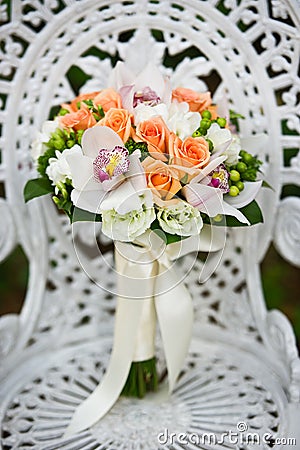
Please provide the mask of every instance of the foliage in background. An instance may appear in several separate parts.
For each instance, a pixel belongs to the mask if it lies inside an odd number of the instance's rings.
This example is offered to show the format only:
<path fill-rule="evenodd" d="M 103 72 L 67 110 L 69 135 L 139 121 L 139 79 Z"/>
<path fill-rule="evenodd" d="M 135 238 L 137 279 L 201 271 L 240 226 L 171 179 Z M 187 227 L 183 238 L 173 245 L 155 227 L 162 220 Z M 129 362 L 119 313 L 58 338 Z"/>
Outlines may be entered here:
<path fill-rule="evenodd" d="M 300 349 L 300 307 L 299 296 L 300 284 L 299 269 L 291 266 L 280 257 L 272 246 L 268 252 L 265 259 L 262 264 L 262 280 L 265 297 L 268 309 L 279 309 L 288 317 L 293 324 Z M 25 295 L 28 276 L 28 266 L 26 258 L 20 247 L 18 247 L 5 262 L 0 265 L 0 315 L 8 313 L 19 313 Z"/>

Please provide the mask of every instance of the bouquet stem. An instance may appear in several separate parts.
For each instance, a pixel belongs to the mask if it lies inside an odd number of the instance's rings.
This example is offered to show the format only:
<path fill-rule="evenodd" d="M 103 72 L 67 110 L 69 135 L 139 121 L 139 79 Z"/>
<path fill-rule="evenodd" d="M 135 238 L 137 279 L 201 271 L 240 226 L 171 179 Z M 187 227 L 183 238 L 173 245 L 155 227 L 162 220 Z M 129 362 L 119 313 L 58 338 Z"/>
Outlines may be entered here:
<path fill-rule="evenodd" d="M 143 361 L 132 362 L 129 374 L 126 382 L 122 391 L 122 395 L 129 397 L 143 398 L 147 392 L 156 391 L 158 386 L 158 380 L 156 368 L 156 360 L 154 356 L 153 358 Z"/>

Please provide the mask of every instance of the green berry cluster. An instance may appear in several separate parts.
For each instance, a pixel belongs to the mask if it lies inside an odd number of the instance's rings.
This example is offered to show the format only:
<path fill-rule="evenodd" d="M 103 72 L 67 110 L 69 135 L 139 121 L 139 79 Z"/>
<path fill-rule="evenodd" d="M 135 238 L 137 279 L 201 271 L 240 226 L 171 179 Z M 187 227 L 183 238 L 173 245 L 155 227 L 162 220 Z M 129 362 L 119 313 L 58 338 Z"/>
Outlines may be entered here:
<path fill-rule="evenodd" d="M 136 142 L 131 138 L 129 138 L 127 142 L 126 141 L 125 146 L 130 154 L 131 154 L 136 150 L 140 150 L 143 157 L 144 156 L 148 155 L 148 147 L 147 143 L 142 141 Z"/>
<path fill-rule="evenodd" d="M 200 125 L 197 129 L 193 134 L 192 137 L 195 137 L 206 136 L 208 130 L 212 124 L 213 123 L 217 123 L 221 128 L 225 128 L 227 122 L 225 118 L 221 117 L 217 117 L 219 118 L 213 120 L 211 119 L 212 115 L 210 111 L 208 110 L 204 110 L 201 114 L 201 118 Z M 209 144 L 210 146 L 210 150 L 212 150 L 212 144 L 210 140 Z"/>
<path fill-rule="evenodd" d="M 260 169 L 262 162 L 258 160 L 256 156 L 253 156 L 249 153 L 242 149 L 239 154 L 240 158 L 239 162 L 235 165 L 228 168 L 229 174 L 229 184 L 230 188 L 229 191 L 229 195 L 234 197 L 238 195 L 244 188 L 244 181 L 256 181 L 257 177 L 257 173 Z"/>

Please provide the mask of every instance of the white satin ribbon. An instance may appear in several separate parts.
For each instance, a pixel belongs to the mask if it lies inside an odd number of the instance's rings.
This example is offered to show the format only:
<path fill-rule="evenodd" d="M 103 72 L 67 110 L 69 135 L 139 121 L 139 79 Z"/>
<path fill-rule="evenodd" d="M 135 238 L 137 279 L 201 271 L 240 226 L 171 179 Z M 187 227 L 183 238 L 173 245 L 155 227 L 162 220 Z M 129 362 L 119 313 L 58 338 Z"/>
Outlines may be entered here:
<path fill-rule="evenodd" d="M 116 311 L 113 350 L 108 368 L 101 382 L 90 396 L 77 408 L 65 433 L 64 438 L 88 428 L 102 418 L 112 407 L 120 395 L 127 379 L 132 362 L 150 359 L 154 356 L 154 346 L 156 313 L 160 328 L 168 372 L 169 392 L 173 390 L 175 384 L 188 350 L 191 336 L 193 320 L 193 308 L 191 296 L 171 265 L 173 261 L 188 253 L 198 251 L 216 251 L 223 247 L 225 236 L 224 231 L 216 229 L 212 236 L 212 227 L 204 227 L 200 235 L 191 237 L 176 243 L 165 246 L 164 241 L 153 232 L 149 231 L 136 239 L 134 245 L 130 243 L 115 242 L 115 258 L 117 277 L 118 300 Z"/>

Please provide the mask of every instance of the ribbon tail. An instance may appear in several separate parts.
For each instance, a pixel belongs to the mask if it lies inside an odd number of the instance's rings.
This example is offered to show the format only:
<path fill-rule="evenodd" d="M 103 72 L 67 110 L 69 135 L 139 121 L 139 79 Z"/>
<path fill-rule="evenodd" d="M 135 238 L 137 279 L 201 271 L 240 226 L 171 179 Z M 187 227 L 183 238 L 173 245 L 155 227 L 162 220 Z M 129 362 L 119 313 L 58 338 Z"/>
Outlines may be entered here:
<path fill-rule="evenodd" d="M 191 338 L 193 322 L 193 308 L 192 299 L 188 291 L 182 281 L 178 282 L 179 278 L 173 269 L 167 269 L 161 264 L 155 285 L 155 305 L 162 338 L 168 372 L 169 386 L 169 393 L 173 390 L 189 348 Z"/>
<path fill-rule="evenodd" d="M 118 399 L 125 384 L 132 362 L 136 344 L 136 336 L 139 322 L 142 314 L 143 302 L 123 298 L 118 300 L 116 316 L 114 342 L 114 346 L 110 361 L 104 378 L 91 395 L 77 408 L 67 429 L 64 435 L 66 437 L 87 429 L 103 417 L 111 408 Z M 125 317 L 130 317 L 130 320 L 124 320 Z"/>
<path fill-rule="evenodd" d="M 135 256 L 135 260 L 131 260 L 126 253 L 132 249 L 128 245 L 117 242 L 115 246 L 115 259 L 117 276 L 118 292 L 119 293 L 116 313 L 113 350 L 110 361 L 106 372 L 101 382 L 90 396 L 77 408 L 65 433 L 64 437 L 68 437 L 90 427 L 98 421 L 108 412 L 118 399 L 126 382 L 136 350 L 139 326 L 145 313 L 145 308 L 151 309 L 151 303 L 153 296 L 153 280 L 152 273 L 155 268 L 153 263 L 147 264 L 140 264 L 138 260 L 138 256 L 131 250 L 131 256 Z M 144 301 L 134 296 L 138 293 Z"/>

